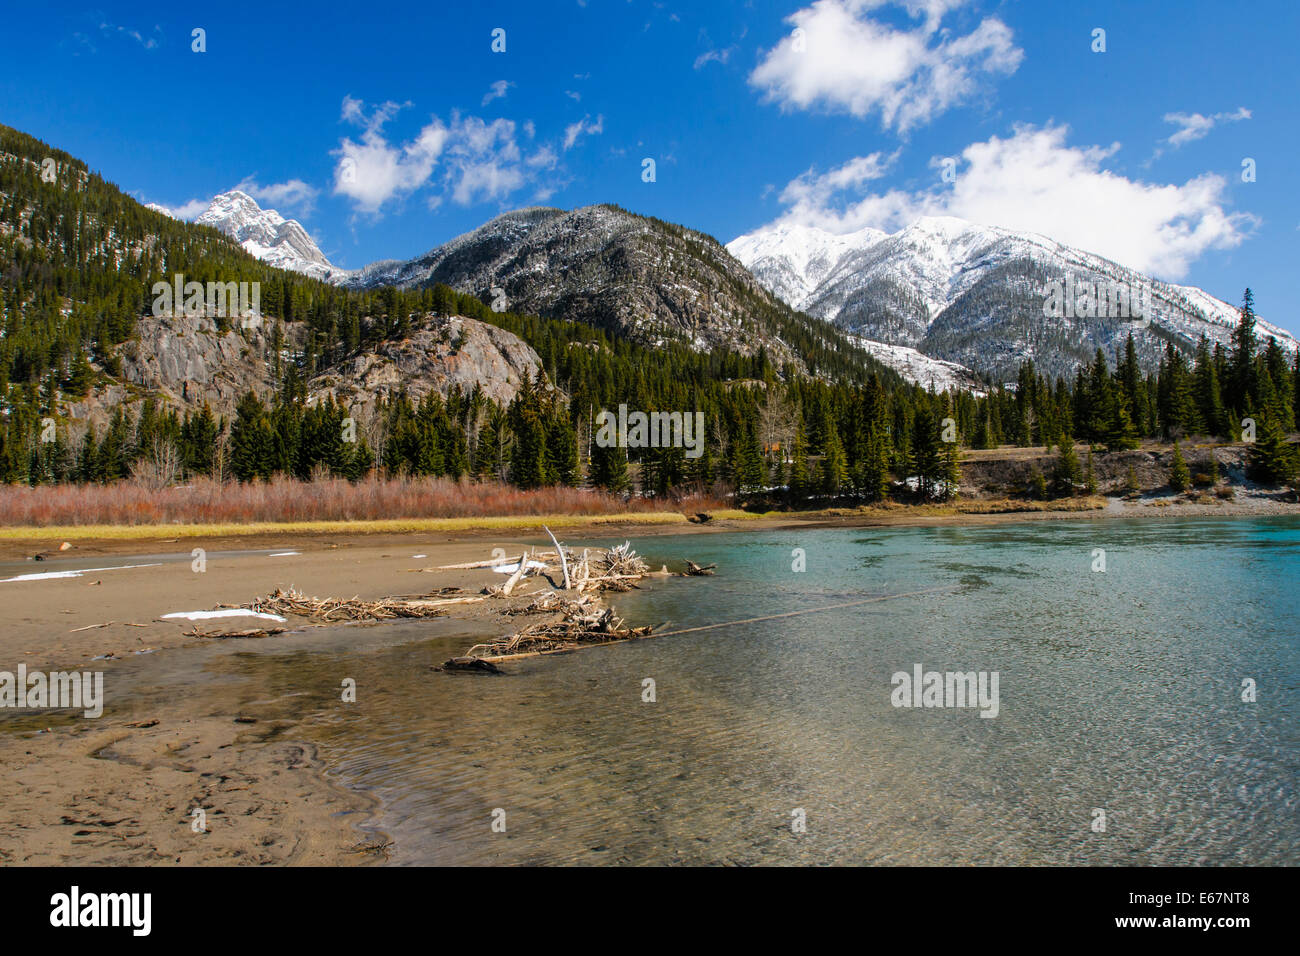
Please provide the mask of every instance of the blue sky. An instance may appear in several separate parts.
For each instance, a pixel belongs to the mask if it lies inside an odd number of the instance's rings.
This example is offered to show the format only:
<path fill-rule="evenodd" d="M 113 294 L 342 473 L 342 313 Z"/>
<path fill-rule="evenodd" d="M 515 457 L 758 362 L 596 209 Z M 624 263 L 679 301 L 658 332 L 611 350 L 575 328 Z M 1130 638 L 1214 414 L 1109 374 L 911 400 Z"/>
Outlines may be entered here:
<path fill-rule="evenodd" d="M 525 3 L 313 4 L 295 12 L 273 4 L 102 4 L 94 7 L 13 5 L 0 38 L 0 120 L 67 150 L 136 197 L 192 213 L 216 192 L 241 185 L 263 204 L 302 221 L 336 266 L 414 256 L 509 209 L 540 203 L 568 208 L 604 201 L 701 229 L 723 241 L 781 219 L 845 232 L 868 225 L 893 231 L 920 214 L 946 214 L 1043 233 L 1173 281 L 1194 284 L 1235 304 L 1250 284 L 1261 316 L 1298 333 L 1296 251 L 1300 236 L 1295 51 L 1300 5 L 1286 0 L 1238 6 L 1213 0 L 1059 3 L 976 0 L 837 0 L 695 4 L 636 0 L 534 1 Z M 206 53 L 191 50 L 193 29 L 205 30 Z M 1242 181 L 1242 162 L 1254 159 L 1255 182 Z M 655 161 L 655 182 L 642 181 L 645 159 Z M 491 49 L 497 28 L 505 31 L 505 52 Z M 1093 52 L 1097 28 L 1105 30 L 1105 52 Z"/>

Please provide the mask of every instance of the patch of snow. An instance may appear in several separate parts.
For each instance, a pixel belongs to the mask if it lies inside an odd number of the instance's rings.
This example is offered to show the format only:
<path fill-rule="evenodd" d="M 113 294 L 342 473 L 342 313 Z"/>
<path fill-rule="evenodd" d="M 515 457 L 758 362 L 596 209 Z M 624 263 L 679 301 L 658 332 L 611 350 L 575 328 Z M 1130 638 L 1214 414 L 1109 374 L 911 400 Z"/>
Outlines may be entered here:
<path fill-rule="evenodd" d="M 512 574 L 518 570 L 519 566 L 519 561 L 512 564 L 493 566 L 492 570 L 497 573 L 505 573 Z M 527 565 L 528 570 L 543 569 L 547 566 L 542 562 L 530 560 Z"/>
<path fill-rule="evenodd" d="M 129 565 L 103 568 L 81 569 L 25 574 L 6 579 L 0 579 L 0 583 L 58 579 L 77 578 L 89 573 L 97 573 L 107 571 L 160 566 L 159 562 L 140 565 Z"/>
<path fill-rule="evenodd" d="M 205 610 L 186 612 L 175 612 L 162 615 L 163 619 L 183 619 L 191 621 L 236 617 L 251 617 L 283 623 L 287 619 L 277 615 L 240 608 L 233 609 Z"/>
<path fill-rule="evenodd" d="M 927 356 L 913 348 L 878 342 L 855 336 L 848 336 L 854 343 L 868 352 L 883 364 L 895 370 L 908 382 L 928 389 L 933 387 L 936 392 L 955 390 L 966 390 L 979 397 L 985 394 L 982 385 L 971 370 L 959 364 Z"/>

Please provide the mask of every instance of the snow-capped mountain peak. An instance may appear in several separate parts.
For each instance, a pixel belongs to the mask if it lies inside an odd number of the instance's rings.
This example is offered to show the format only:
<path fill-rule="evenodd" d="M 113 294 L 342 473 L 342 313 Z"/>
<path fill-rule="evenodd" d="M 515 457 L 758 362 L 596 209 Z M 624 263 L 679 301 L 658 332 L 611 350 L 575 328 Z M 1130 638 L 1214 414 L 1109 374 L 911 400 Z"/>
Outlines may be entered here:
<path fill-rule="evenodd" d="M 1103 257 L 1062 244 L 1046 236 L 974 223 L 954 217 L 924 216 L 890 235 L 870 228 L 838 237 L 813 227 L 779 224 L 736 238 L 726 247 L 770 290 L 793 306 L 867 340 L 908 348 L 1006 380 L 1014 376 L 1020 363 L 1030 357 L 1050 375 L 1070 374 L 1100 347 L 1112 357 L 1131 331 L 1138 341 L 1140 361 L 1153 368 L 1170 336 L 1190 348 L 1203 333 L 1213 342 L 1228 344 L 1239 310 L 1199 289 L 1158 281 Z M 1145 316 L 1106 316 L 1084 311 L 1049 317 L 1046 310 L 1046 287 L 1053 282 L 1119 289 L 1148 305 Z M 1289 352 L 1298 349 L 1294 336 L 1262 320 L 1257 325 L 1260 337 L 1274 336 Z"/>
<path fill-rule="evenodd" d="M 740 237 L 726 246 L 731 254 L 752 269 L 751 262 L 765 263 L 765 274 L 759 278 L 772 291 L 794 308 L 802 309 L 819 284 L 833 271 L 845 255 L 855 250 L 864 249 L 887 236 L 885 232 L 870 227 L 844 234 L 836 234 L 817 227 L 793 223 L 787 223 Z"/>
<path fill-rule="evenodd" d="M 303 273 L 315 278 L 326 279 L 337 272 L 298 221 L 284 218 L 274 209 L 264 209 L 248 194 L 236 189 L 219 194 L 212 200 L 207 209 L 195 219 L 196 224 L 212 226 L 239 242 L 249 253 L 271 265 Z"/>

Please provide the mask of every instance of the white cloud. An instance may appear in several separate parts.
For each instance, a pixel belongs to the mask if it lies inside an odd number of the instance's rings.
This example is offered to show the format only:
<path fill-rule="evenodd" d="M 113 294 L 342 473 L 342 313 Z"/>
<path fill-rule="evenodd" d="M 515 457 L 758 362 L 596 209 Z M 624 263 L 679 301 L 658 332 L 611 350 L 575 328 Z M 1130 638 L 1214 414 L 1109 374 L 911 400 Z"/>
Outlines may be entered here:
<path fill-rule="evenodd" d="M 1233 112 L 1221 112 L 1207 116 L 1197 113 L 1168 113 L 1163 118 L 1166 123 L 1177 125 L 1179 129 L 1164 141 L 1175 148 L 1203 138 L 1219 123 L 1240 121 L 1251 118 L 1251 111 L 1242 106 Z"/>
<path fill-rule="evenodd" d="M 564 136 L 563 149 L 567 151 L 574 146 L 579 138 L 584 135 L 600 135 L 603 131 L 603 115 L 599 115 L 594 123 L 589 122 L 590 116 L 586 115 L 580 120 L 566 127 Z"/>
<path fill-rule="evenodd" d="M 893 232 L 922 216 L 954 216 L 978 223 L 1039 234 L 1112 259 L 1134 269 L 1168 279 L 1182 278 L 1193 261 L 1210 249 L 1234 247 L 1242 242 L 1257 220 L 1253 216 L 1226 210 L 1228 182 L 1220 175 L 1204 174 L 1179 185 L 1150 183 L 1129 179 L 1105 168 L 1105 162 L 1117 152 L 1120 145 L 1079 147 L 1066 145 L 1066 126 L 1020 127 L 1010 136 L 971 144 L 962 151 L 955 184 L 939 183 L 927 189 L 868 192 L 866 187 L 890 162 L 877 154 L 853 160 L 823 175 L 809 171 L 785 186 L 780 199 L 789 207 L 778 221 L 803 223 L 841 234 L 868 226 Z"/>
<path fill-rule="evenodd" d="M 462 205 L 503 200 L 528 185 L 539 195 L 550 195 L 562 187 L 559 144 L 534 140 L 538 133 L 531 120 L 519 124 L 502 117 L 491 121 L 453 111 L 447 123 L 435 116 L 409 144 L 390 143 L 382 126 L 404 106 L 389 101 L 368 111 L 360 100 L 344 98 L 341 118 L 363 129 L 359 143 L 345 137 L 335 152 L 334 194 L 351 197 L 359 211 L 377 215 L 384 204 L 428 186 L 428 205 L 434 209 L 447 199 Z M 602 133 L 603 115 L 591 123 L 588 116 L 564 130 L 563 149 L 572 148 L 581 136 Z M 529 145 L 526 157 L 520 146 L 520 132 Z"/>
<path fill-rule="evenodd" d="M 179 220 L 191 221 L 207 209 L 210 204 L 210 200 L 198 199 L 192 199 L 177 206 L 170 206 L 159 203 L 147 203 L 148 206 Z"/>
<path fill-rule="evenodd" d="M 151 35 L 146 37 L 137 30 L 105 22 L 100 22 L 100 31 L 106 36 L 118 35 L 130 38 L 147 50 L 156 49 L 159 45 L 159 38 L 163 35 L 160 26 L 155 25 Z"/>
<path fill-rule="evenodd" d="M 390 101 L 380 105 L 367 117 L 362 101 L 345 96 L 342 108 L 342 120 L 363 127 L 360 143 L 346 137 L 334 153 L 339 159 L 335 169 L 334 194 L 351 197 L 362 211 L 376 214 L 384 203 L 393 198 L 410 192 L 427 182 L 447 141 L 448 130 L 436 116 L 423 128 L 415 139 L 403 146 L 393 146 L 384 136 L 382 128 L 403 106 Z"/>
<path fill-rule="evenodd" d="M 786 185 L 779 196 L 781 203 L 791 207 L 783 218 L 796 221 L 813 221 L 826 219 L 825 212 L 841 192 L 861 189 L 866 183 L 884 176 L 898 153 L 885 158 L 878 152 L 865 157 L 858 157 L 824 174 L 817 174 L 812 168 Z"/>
<path fill-rule="evenodd" d="M 526 164 L 531 167 L 541 169 L 554 169 L 558 163 L 558 157 L 554 149 L 548 145 L 544 145 L 526 159 Z"/>
<path fill-rule="evenodd" d="M 264 208 L 271 207 L 291 211 L 303 216 L 309 215 L 313 210 L 319 190 L 300 179 L 291 179 L 283 183 L 261 186 L 253 176 L 248 176 L 234 188 L 246 193 L 257 201 Z"/>
<path fill-rule="evenodd" d="M 461 117 L 453 112 L 447 155 L 447 172 L 453 200 L 459 204 L 467 205 L 475 201 L 500 199 L 522 186 L 526 177 L 520 167 L 521 153 L 515 139 L 515 122 L 499 118 L 490 123 L 476 117 Z"/>
<path fill-rule="evenodd" d="M 499 80 L 492 83 L 488 93 L 482 98 L 481 105 L 486 106 L 495 99 L 504 98 L 507 94 L 508 89 L 515 84 L 506 80 Z"/>
<path fill-rule="evenodd" d="M 731 55 L 735 49 L 733 46 L 718 50 L 709 50 L 699 55 L 695 60 L 693 66 L 694 70 L 700 70 L 710 62 L 717 62 L 723 65 L 728 63 Z"/>
<path fill-rule="evenodd" d="M 966 0 L 904 0 L 900 3 L 914 19 L 925 17 L 921 24 L 911 29 L 898 29 L 868 16 L 891 0 L 820 0 L 786 18 L 795 29 L 764 56 L 748 78 L 751 85 L 764 91 L 764 99 L 791 108 L 842 111 L 861 118 L 878 112 L 883 126 L 903 134 L 977 94 L 984 75 L 1015 72 L 1024 52 L 1014 45 L 1011 29 L 995 18 L 984 18 L 973 31 L 960 37 L 940 28 L 940 21 L 948 11 L 965 4 Z"/>

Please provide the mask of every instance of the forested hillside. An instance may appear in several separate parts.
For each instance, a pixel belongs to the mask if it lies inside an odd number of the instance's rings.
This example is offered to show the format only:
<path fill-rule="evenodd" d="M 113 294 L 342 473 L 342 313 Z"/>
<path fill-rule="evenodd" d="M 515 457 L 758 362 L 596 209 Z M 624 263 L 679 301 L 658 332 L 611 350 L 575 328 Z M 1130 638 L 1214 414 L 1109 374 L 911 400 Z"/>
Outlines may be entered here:
<path fill-rule="evenodd" d="M 3 308 L 0 342 L 0 481 L 13 482 L 111 481 L 133 475 L 164 483 L 200 474 L 251 482 L 280 472 L 306 479 L 327 472 L 355 479 L 368 472 L 500 479 L 524 487 L 566 483 L 659 495 L 690 489 L 727 489 L 800 503 L 814 496 L 878 499 L 889 495 L 946 496 L 955 488 L 960 446 L 1069 444 L 1071 438 L 1122 449 L 1145 437 L 1219 436 L 1240 441 L 1243 417 L 1258 422 L 1257 475 L 1276 482 L 1294 475 L 1294 456 L 1281 437 L 1295 429 L 1300 367 L 1273 342 L 1258 342 L 1248 293 L 1232 349 L 1203 342 L 1193 355 L 1168 342 L 1155 373 L 1143 374 L 1132 337 L 1115 356 L 1100 352 L 1073 378 L 1053 378 L 1024 363 L 1016 386 L 978 394 L 935 394 L 907 385 L 815 320 L 779 307 L 735 278 L 728 300 L 756 328 L 775 329 L 786 357 L 777 362 L 763 345 L 701 351 L 685 336 L 650 344 L 640 327 L 495 311 L 474 295 L 438 283 L 344 289 L 264 265 L 214 229 L 179 222 L 147 209 L 73 158 L 17 131 L 0 127 L 0 262 Z M 152 285 L 180 273 L 190 282 L 261 282 L 261 309 L 275 344 L 268 359 L 274 389 L 219 408 L 171 402 L 124 378 L 120 350 L 153 306 Z M 489 323 L 516 335 L 536 351 L 543 371 L 502 404 L 467 386 L 413 400 L 401 392 L 381 399 L 364 419 L 312 389 L 318 376 L 379 343 L 404 340 L 434 317 L 455 315 Z M 595 415 L 624 403 L 634 410 L 703 413 L 707 438 L 699 458 L 680 448 L 605 448 L 595 441 Z M 68 416 L 69 405 L 91 396 L 121 395 L 101 427 Z M 1057 488 L 1071 493 L 1087 483 L 1066 464 Z M 216 332 L 231 332 L 231 318 L 216 316 Z M 713 268 L 698 256 L 683 268 Z"/>

